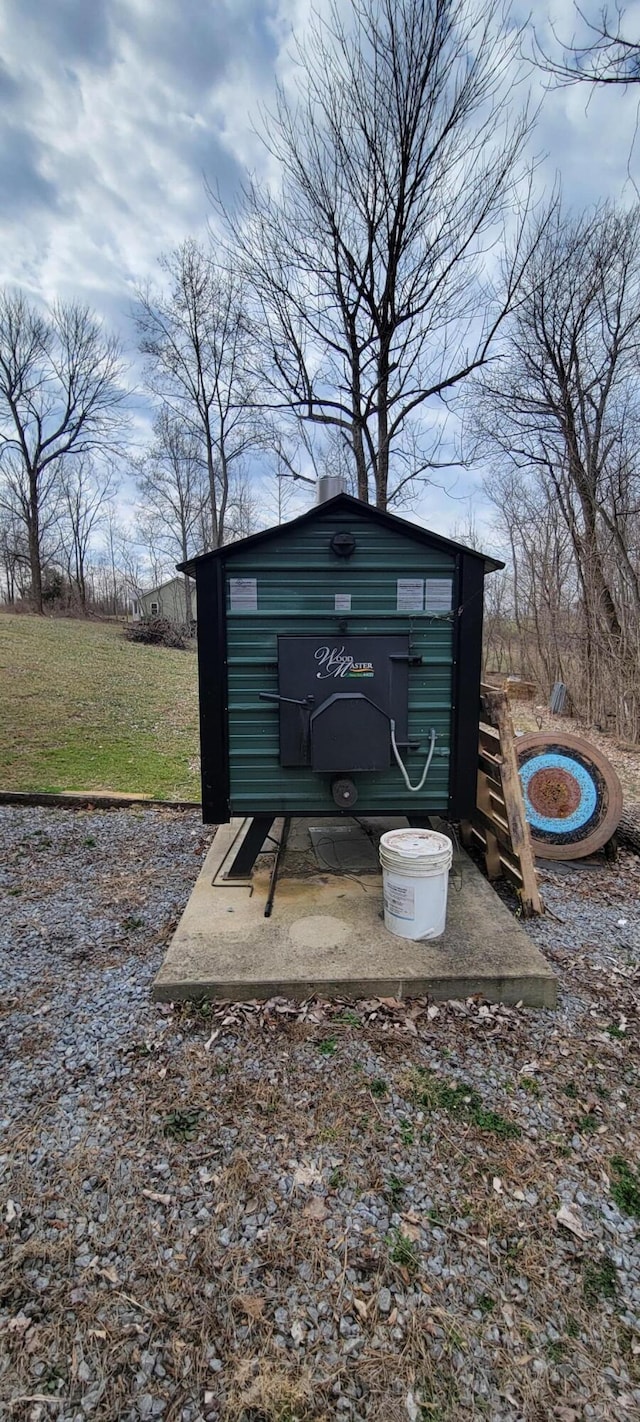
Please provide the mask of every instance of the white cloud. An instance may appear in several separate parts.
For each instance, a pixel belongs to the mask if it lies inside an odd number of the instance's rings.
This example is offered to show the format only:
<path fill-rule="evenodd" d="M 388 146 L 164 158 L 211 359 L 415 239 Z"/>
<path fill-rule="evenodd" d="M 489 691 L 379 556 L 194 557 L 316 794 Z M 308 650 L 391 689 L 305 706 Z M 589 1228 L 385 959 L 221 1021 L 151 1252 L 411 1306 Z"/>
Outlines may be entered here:
<path fill-rule="evenodd" d="M 0 0 L 0 224 L 0 282 L 23 284 L 34 295 L 84 298 L 134 343 L 128 309 L 136 283 L 154 271 L 158 255 L 192 232 L 202 231 L 212 213 L 203 180 L 232 196 L 244 165 L 255 167 L 269 162 L 254 131 L 259 105 L 269 102 L 275 76 L 288 83 L 292 75 L 292 28 L 302 35 L 310 20 L 311 0 L 139 0 Z M 533 95 L 544 101 L 533 148 L 546 154 L 539 173 L 540 186 L 549 190 L 559 170 L 568 199 L 577 207 L 608 197 L 636 200 L 627 168 L 640 179 L 640 141 L 633 147 L 640 89 L 590 92 L 580 87 L 544 92 L 544 76 L 532 74 Z M 476 477 L 466 473 L 450 478 L 455 501 L 431 488 L 418 503 L 419 513 L 436 527 L 447 528 L 461 517 L 459 500 L 472 496 L 481 520 L 489 517 Z M 569 39 L 575 23 L 570 0 L 536 0 L 532 19 L 548 47 L 553 41 L 549 16 L 561 36 Z M 640 3 L 627 8 L 627 23 L 640 34 Z M 144 412 L 137 413 L 137 430 L 144 429 Z M 518 0 L 514 13 L 525 13 Z"/>
<path fill-rule="evenodd" d="M 2 151 L 18 157 L 17 174 L 10 163 L 3 206 L 2 281 L 23 282 L 46 297 L 82 294 L 113 318 L 134 284 L 152 270 L 159 252 L 205 224 L 209 212 L 204 177 L 230 191 L 239 179 L 239 162 L 247 156 L 233 139 L 253 97 L 270 82 L 276 52 L 265 7 L 251 0 L 204 4 L 199 0 L 119 0 L 79 6 L 35 4 L 35 0 L 6 0 L 0 12 L 0 38 L 7 81 Z"/>

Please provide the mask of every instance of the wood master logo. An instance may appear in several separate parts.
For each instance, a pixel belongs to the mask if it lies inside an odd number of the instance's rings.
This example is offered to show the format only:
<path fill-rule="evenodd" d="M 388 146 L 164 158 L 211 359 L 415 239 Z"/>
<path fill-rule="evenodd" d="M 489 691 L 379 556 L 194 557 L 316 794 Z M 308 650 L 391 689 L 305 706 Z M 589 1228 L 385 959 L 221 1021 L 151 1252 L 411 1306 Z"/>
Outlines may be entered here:
<path fill-rule="evenodd" d="M 315 653 L 314 657 L 320 668 L 316 674 L 317 679 L 323 680 L 330 678 L 338 679 L 356 677 L 367 677 L 371 678 L 375 676 L 374 666 L 371 661 L 356 661 L 352 655 L 346 652 L 344 645 L 331 647 L 326 645 L 318 648 Z"/>
<path fill-rule="evenodd" d="M 365 678 L 374 676 L 374 668 L 372 662 L 354 662 L 348 669 L 346 674 L 349 678 L 354 677 Z"/>

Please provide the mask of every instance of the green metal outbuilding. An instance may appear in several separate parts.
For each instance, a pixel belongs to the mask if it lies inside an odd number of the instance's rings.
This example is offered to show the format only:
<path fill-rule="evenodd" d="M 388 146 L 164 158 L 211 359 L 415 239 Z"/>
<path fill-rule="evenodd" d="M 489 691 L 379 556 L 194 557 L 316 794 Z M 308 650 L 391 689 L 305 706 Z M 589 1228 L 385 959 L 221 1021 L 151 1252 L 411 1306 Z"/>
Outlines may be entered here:
<path fill-rule="evenodd" d="M 340 492 L 294 520 L 196 558 L 181 566 L 197 583 L 203 819 L 207 823 L 223 823 L 235 816 L 256 816 L 261 826 L 279 816 L 352 814 L 426 816 L 437 813 L 453 821 L 469 816 L 475 805 L 480 691 L 484 577 L 501 563 Z"/>

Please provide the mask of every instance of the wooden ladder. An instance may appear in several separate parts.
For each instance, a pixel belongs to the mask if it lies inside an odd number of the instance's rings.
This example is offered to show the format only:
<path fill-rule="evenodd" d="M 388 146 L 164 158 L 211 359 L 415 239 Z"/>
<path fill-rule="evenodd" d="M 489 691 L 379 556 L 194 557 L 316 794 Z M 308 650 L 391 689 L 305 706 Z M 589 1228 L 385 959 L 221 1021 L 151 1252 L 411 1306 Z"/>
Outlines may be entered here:
<path fill-rule="evenodd" d="M 481 844 L 484 853 L 488 879 L 494 880 L 504 875 L 513 883 L 519 896 L 524 917 L 543 913 L 543 907 L 539 892 L 534 856 L 518 769 L 513 726 L 507 693 L 483 684 L 481 691 L 483 717 L 479 731 L 477 798 L 476 810 L 472 820 L 461 823 L 461 836 L 466 847 L 475 841 Z"/>

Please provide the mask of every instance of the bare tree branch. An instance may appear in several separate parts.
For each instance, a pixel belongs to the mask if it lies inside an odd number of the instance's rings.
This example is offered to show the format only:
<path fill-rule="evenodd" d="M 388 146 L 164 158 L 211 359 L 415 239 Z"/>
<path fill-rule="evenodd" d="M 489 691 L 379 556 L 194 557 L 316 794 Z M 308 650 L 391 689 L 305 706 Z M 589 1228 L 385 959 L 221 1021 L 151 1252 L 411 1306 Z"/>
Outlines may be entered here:
<path fill-rule="evenodd" d="M 608 7 L 602 7 L 596 20 L 590 20 L 580 5 L 575 4 L 574 9 L 588 32 L 585 41 L 579 44 L 574 37 L 569 44 L 562 43 L 554 29 L 554 36 L 562 58 L 550 55 L 536 37 L 534 58 L 537 65 L 555 79 L 560 87 L 578 83 L 594 86 L 617 85 L 626 87 L 640 83 L 640 42 L 623 32 L 624 9 L 616 4 L 612 20 Z"/>
<path fill-rule="evenodd" d="M 500 0 L 479 8 L 469 0 L 350 0 L 348 5 L 332 4 L 327 17 L 316 16 L 309 38 L 298 46 L 299 86 L 297 97 L 279 89 L 274 113 L 265 116 L 265 141 L 279 167 L 279 188 L 248 180 L 240 210 L 229 214 L 217 200 L 235 260 L 254 299 L 259 343 L 255 348 L 266 402 L 274 408 L 288 407 L 299 420 L 338 430 L 349 443 L 356 469 L 358 495 L 384 507 L 397 478 L 389 473 L 410 427 L 415 431 L 418 413 L 428 443 L 428 400 L 446 390 L 454 390 L 487 359 L 491 343 L 519 287 L 519 262 L 500 291 L 490 277 L 492 254 L 513 217 L 530 119 L 525 109 L 516 115 L 509 101 L 518 37 Z"/>
<path fill-rule="evenodd" d="M 208 484 L 200 455 L 199 443 L 192 433 L 164 407 L 154 422 L 154 439 L 148 451 L 135 465 L 138 491 L 141 503 L 140 524 L 145 543 L 155 542 L 173 569 L 178 561 L 185 561 L 202 549 L 202 533 L 208 501 Z M 185 576 L 185 599 L 187 622 L 192 623 L 192 580 Z"/>
<path fill-rule="evenodd" d="M 70 580 L 74 581 L 82 610 L 87 609 L 87 565 L 92 541 L 96 532 L 104 520 L 107 503 L 117 492 L 118 480 L 113 463 L 102 464 L 84 455 L 78 460 L 68 460 L 63 467 L 61 479 L 61 539 L 66 549 Z"/>
<path fill-rule="evenodd" d="M 558 539 L 564 537 L 565 575 L 584 619 L 584 680 L 587 706 L 617 716 L 633 691 L 639 710 L 634 725 L 640 725 L 640 542 L 637 514 L 640 503 L 640 401 L 637 378 L 640 349 L 640 204 L 627 212 L 604 206 L 570 220 L 557 208 L 538 245 L 521 302 L 508 323 L 505 358 L 481 377 L 476 386 L 476 424 L 484 451 L 500 470 L 499 501 L 504 501 L 505 480 L 510 476 L 517 493 L 509 503 L 521 558 L 535 552 L 537 530 L 522 528 L 529 515 L 544 522 L 549 552 L 554 520 Z M 626 695 L 614 695 L 614 668 Z M 533 580 L 530 604 L 539 610 Z"/>
<path fill-rule="evenodd" d="M 147 386 L 172 417 L 179 417 L 198 449 L 207 478 L 211 546 L 219 546 L 225 539 L 225 526 L 235 470 L 248 452 L 261 446 L 264 436 L 255 393 L 255 379 L 250 376 L 248 355 L 251 333 L 237 276 L 216 266 L 211 255 L 194 239 L 189 239 L 160 262 L 167 284 L 162 290 L 149 286 L 139 291 L 135 315 L 142 351 L 147 357 Z"/>
<path fill-rule="evenodd" d="M 32 597 L 36 610 L 42 612 L 42 537 L 48 506 L 60 493 L 62 476 L 69 460 L 122 449 L 128 428 L 125 412 L 124 366 L 120 346 L 84 305 L 56 303 L 49 312 L 42 312 L 29 305 L 22 293 L 5 291 L 0 296 L 0 501 L 8 499 L 20 512 L 29 546 Z"/>

